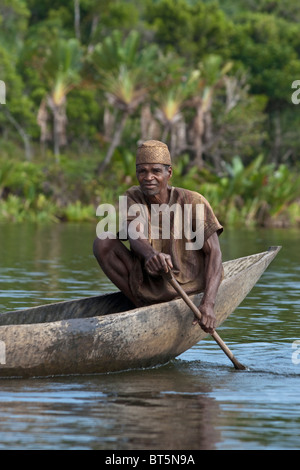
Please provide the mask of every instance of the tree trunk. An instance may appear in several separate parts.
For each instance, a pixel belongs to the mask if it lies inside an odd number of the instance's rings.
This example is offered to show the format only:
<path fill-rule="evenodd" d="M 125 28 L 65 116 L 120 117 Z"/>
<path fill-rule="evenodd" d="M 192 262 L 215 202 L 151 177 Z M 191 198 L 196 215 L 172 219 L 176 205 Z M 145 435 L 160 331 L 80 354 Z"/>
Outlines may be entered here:
<path fill-rule="evenodd" d="M 53 114 L 53 133 L 54 153 L 57 158 L 60 153 L 60 147 L 67 144 L 66 131 L 67 118 L 66 113 L 66 97 L 62 100 L 61 104 L 57 105 L 53 100 L 52 96 L 48 96 L 47 102 Z"/>
<path fill-rule="evenodd" d="M 204 124 L 204 113 L 202 107 L 202 103 L 198 103 L 196 114 L 194 121 L 192 135 L 193 133 L 193 142 L 192 142 L 194 150 L 194 158 L 193 162 L 199 169 L 203 169 L 203 146 Z"/>
<path fill-rule="evenodd" d="M 163 141 L 161 142 L 166 142 L 168 137 L 168 135 L 170 131 L 171 127 L 169 122 L 167 122 L 164 127 L 161 139 Z"/>
<path fill-rule="evenodd" d="M 38 111 L 37 122 L 40 128 L 40 144 L 41 150 L 43 157 L 45 154 L 45 148 L 47 140 L 51 140 L 51 136 L 49 131 L 48 124 L 49 114 L 47 110 L 47 105 L 45 100 L 43 99 L 41 103 Z"/>
<path fill-rule="evenodd" d="M 26 160 L 30 161 L 32 158 L 32 152 L 31 148 L 30 139 L 26 132 L 24 130 L 12 115 L 6 106 L 5 108 L 4 106 L 4 112 L 11 123 L 16 129 L 21 137 L 23 141 L 25 149 L 25 154 Z"/>
<path fill-rule="evenodd" d="M 142 107 L 141 114 L 141 142 L 142 142 L 149 139 L 159 140 L 161 136 L 161 131 L 160 127 L 158 123 L 154 118 L 151 112 L 150 106 L 149 102 Z"/>
<path fill-rule="evenodd" d="M 274 126 L 274 135 L 272 151 L 271 156 L 272 154 L 272 159 L 271 161 L 275 163 L 276 167 L 280 159 L 280 154 L 282 143 L 282 134 L 281 129 L 280 114 L 276 113 L 273 120 Z"/>
<path fill-rule="evenodd" d="M 94 51 L 94 47 L 95 47 L 93 43 L 92 44 L 94 32 L 96 31 L 99 21 L 99 15 L 93 15 L 91 28 L 90 37 L 90 42 L 87 49 L 88 54 L 90 54 Z"/>
<path fill-rule="evenodd" d="M 76 38 L 80 41 L 81 37 L 80 30 L 80 0 L 74 0 L 74 25 Z"/>
<path fill-rule="evenodd" d="M 54 117 L 53 126 L 53 133 L 54 149 L 54 153 L 56 157 L 60 154 L 60 150 L 59 133 L 59 120 L 57 114 L 57 109 L 54 109 L 53 112 L 53 119 Z"/>
<path fill-rule="evenodd" d="M 98 175 L 102 175 L 101 174 L 107 167 L 110 163 L 112 157 L 115 150 L 120 143 L 123 131 L 127 120 L 129 115 L 129 111 L 125 111 L 122 116 L 117 128 L 115 131 L 113 138 L 107 152 L 105 157 L 98 167 L 97 171 Z"/>

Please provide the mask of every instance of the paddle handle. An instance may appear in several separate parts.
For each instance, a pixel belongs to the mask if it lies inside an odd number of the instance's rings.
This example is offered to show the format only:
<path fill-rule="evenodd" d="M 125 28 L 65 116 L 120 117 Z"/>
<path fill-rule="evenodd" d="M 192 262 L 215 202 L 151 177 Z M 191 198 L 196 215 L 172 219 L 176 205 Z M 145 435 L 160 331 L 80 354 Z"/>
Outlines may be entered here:
<path fill-rule="evenodd" d="M 202 316 L 199 310 L 179 284 L 174 277 L 171 271 L 170 271 L 164 275 L 168 281 L 179 294 L 186 303 L 200 321 Z M 226 344 L 225 344 L 216 331 L 214 331 L 211 335 L 224 352 L 232 362 L 235 368 L 240 370 L 244 370 L 247 368 L 239 362 L 234 356 Z"/>

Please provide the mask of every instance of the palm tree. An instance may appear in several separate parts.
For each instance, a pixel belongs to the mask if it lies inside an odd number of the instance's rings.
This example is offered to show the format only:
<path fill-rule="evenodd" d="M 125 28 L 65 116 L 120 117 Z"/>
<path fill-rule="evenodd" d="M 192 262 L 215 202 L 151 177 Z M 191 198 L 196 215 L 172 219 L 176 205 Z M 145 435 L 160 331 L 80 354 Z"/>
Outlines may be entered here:
<path fill-rule="evenodd" d="M 178 155 L 187 148 L 187 138 L 186 122 L 183 115 L 183 111 L 189 99 L 194 96 L 199 80 L 199 71 L 192 71 L 187 75 L 179 77 L 180 81 L 177 80 L 173 83 L 169 83 L 170 77 L 164 85 L 160 87 L 156 94 L 155 99 L 156 106 L 155 109 L 155 116 L 162 126 L 161 141 L 168 142 L 172 156 Z"/>
<path fill-rule="evenodd" d="M 80 81 L 80 76 L 79 72 L 82 64 L 81 59 L 82 56 L 79 42 L 75 39 L 63 40 L 65 39 L 59 39 L 52 49 L 44 64 L 44 70 L 47 74 L 48 82 L 50 90 L 44 98 L 41 103 L 38 116 L 38 123 L 41 129 L 41 142 L 43 143 L 47 138 L 47 123 L 49 115 L 47 111 L 47 106 L 53 114 L 53 131 L 54 153 L 57 156 L 60 152 L 60 147 L 67 144 L 67 136 L 66 132 L 67 120 L 66 109 L 67 95 Z"/>
<path fill-rule="evenodd" d="M 120 31 L 114 31 L 111 36 L 107 37 L 102 43 L 96 45 L 92 59 L 100 80 L 100 87 L 104 92 L 108 102 L 117 111 L 117 116 L 107 152 L 104 159 L 99 166 L 98 171 L 100 173 L 108 166 L 110 162 L 115 150 L 121 141 L 123 131 L 128 118 L 138 107 L 145 99 L 148 93 L 151 81 L 150 76 L 151 67 L 157 54 L 157 50 L 156 46 L 148 46 L 140 49 L 140 36 L 136 31 L 132 31 L 124 41 Z"/>
<path fill-rule="evenodd" d="M 208 55 L 200 65 L 201 80 L 198 83 L 198 90 L 191 99 L 189 105 L 196 109 L 196 113 L 192 125 L 190 136 L 194 152 L 194 158 L 192 164 L 202 168 L 204 163 L 203 160 L 203 156 L 204 148 L 212 145 L 213 138 L 212 123 L 212 109 L 215 90 L 223 84 L 227 72 L 232 68 L 232 63 L 229 62 L 222 66 L 222 57 L 214 55 Z M 218 164 L 216 156 L 215 167 Z"/>
<path fill-rule="evenodd" d="M 116 148 L 117 148 L 120 143 L 125 125 L 129 117 L 138 107 L 140 103 L 142 103 L 147 95 L 148 91 L 147 87 L 143 85 L 143 81 L 139 69 L 134 69 L 130 70 L 127 66 L 121 64 L 117 76 L 112 72 L 103 75 L 102 87 L 106 90 L 106 95 L 108 102 L 111 106 L 119 111 L 119 119 L 115 121 L 115 127 L 112 138 L 104 159 L 99 168 L 99 173 L 103 171 L 109 164 Z"/>

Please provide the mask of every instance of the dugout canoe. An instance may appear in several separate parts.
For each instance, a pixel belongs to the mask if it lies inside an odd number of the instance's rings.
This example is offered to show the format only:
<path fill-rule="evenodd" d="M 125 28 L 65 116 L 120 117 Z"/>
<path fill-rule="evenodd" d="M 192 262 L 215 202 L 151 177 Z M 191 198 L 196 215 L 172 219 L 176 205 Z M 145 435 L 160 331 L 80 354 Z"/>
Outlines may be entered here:
<path fill-rule="evenodd" d="M 155 366 L 166 363 L 193 346 L 207 335 L 200 327 L 192 325 L 193 314 L 182 299 L 141 308 L 134 308 L 121 292 L 116 292 L 70 301 L 59 302 L 16 311 L 1 313 L 0 318 L 0 377 L 35 377 L 78 374 L 89 374 L 102 373 Z M 219 288 L 215 308 L 218 327 L 222 324 L 244 299 L 282 247 L 270 247 L 268 251 L 224 262 L 224 278 Z M 191 296 L 193 301 L 199 304 L 202 293 Z"/>

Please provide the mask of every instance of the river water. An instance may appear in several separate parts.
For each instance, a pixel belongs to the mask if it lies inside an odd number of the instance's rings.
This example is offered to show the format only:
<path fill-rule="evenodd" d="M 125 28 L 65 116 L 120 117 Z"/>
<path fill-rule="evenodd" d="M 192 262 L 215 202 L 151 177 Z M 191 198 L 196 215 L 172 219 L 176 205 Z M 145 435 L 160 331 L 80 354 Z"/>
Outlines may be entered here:
<path fill-rule="evenodd" d="M 168 364 L 153 369 L 129 371 L 102 375 L 37 379 L 0 379 L 0 450 L 80 450 L 130 451 L 137 450 L 245 450 L 300 449 L 300 279 L 299 230 L 261 230 L 245 231 L 225 230 L 220 239 L 224 261 L 230 259 L 266 250 L 270 245 L 283 245 L 282 250 L 241 305 L 218 331 L 240 362 L 248 366 L 248 371 L 237 371 L 212 339 L 204 340 Z M 34 225 L 0 225 L 0 313 L 50 302 L 77 298 L 115 290 L 111 283 L 101 273 L 91 253 L 91 248 L 96 228 L 87 224 L 36 226 Z"/>

